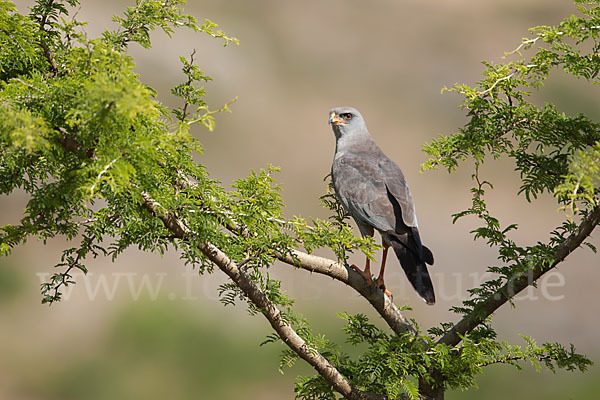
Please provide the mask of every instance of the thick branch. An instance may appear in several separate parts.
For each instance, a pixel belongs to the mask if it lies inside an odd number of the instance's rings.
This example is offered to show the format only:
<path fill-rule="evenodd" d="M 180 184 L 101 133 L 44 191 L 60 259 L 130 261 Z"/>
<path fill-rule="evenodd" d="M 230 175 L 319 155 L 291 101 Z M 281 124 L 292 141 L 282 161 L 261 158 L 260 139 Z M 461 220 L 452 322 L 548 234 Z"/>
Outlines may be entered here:
<path fill-rule="evenodd" d="M 291 250 L 290 254 L 277 254 L 276 257 L 281 261 L 294 266 L 313 272 L 323 274 L 346 284 L 354 289 L 366 299 L 377 311 L 395 333 L 399 335 L 409 332 L 415 334 L 417 332 L 408 319 L 404 317 L 398 308 L 384 292 L 367 283 L 360 274 L 352 269 L 329 259 L 309 254 L 295 250 Z"/>
<path fill-rule="evenodd" d="M 373 399 L 384 400 L 385 396 L 364 392 L 354 387 L 319 352 L 309 346 L 282 317 L 280 312 L 267 296 L 237 264 L 231 260 L 217 247 L 209 243 L 198 242 L 196 244 L 203 254 L 232 279 L 254 305 L 258 307 L 285 344 L 309 364 L 338 392 L 348 399 L 363 400 Z M 142 195 L 144 208 L 160 219 L 168 230 L 172 232 L 177 238 L 186 240 L 190 232 L 182 221 L 162 208 L 159 203 L 152 199 L 150 195 L 144 192 Z"/>
<path fill-rule="evenodd" d="M 455 347 L 461 340 L 461 336 L 471 331 L 485 320 L 489 316 L 510 299 L 536 281 L 545 273 L 554 268 L 568 256 L 573 251 L 580 246 L 591 233 L 595 227 L 600 224 L 600 205 L 597 205 L 587 217 L 582 220 L 576 232 L 572 234 L 562 243 L 557 247 L 554 253 L 554 260 L 551 265 L 545 268 L 538 268 L 531 270 L 529 274 L 514 276 L 501 288 L 493 295 L 478 305 L 441 338 L 437 342 Z"/>

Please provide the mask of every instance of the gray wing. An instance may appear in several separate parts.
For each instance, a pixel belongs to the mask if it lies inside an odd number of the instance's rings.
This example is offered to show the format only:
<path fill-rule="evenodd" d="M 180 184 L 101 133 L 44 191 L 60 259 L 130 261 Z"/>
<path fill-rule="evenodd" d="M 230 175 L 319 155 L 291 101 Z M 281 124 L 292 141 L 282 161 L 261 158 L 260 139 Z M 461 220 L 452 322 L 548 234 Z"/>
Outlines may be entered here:
<path fill-rule="evenodd" d="M 390 159 L 386 157 L 381 157 L 378 163 L 385 182 L 386 187 L 389 192 L 390 198 L 394 208 L 396 216 L 401 217 L 396 226 L 395 232 L 401 234 L 405 231 L 409 230 L 412 234 L 407 237 L 404 241 L 408 248 L 411 248 L 418 253 L 419 258 L 429 264 L 433 264 L 433 256 L 430 250 L 423 245 L 420 238 L 416 213 L 413 199 L 401 169 Z"/>
<path fill-rule="evenodd" d="M 401 213 L 403 223 L 409 227 L 417 228 L 418 226 L 414 202 L 408 186 L 406 183 L 405 178 L 400 168 L 390 159 L 386 157 L 384 157 L 379 160 L 378 164 L 386 186 L 390 193 L 398 203 Z"/>
<path fill-rule="evenodd" d="M 396 219 L 394 207 L 388 196 L 385 177 L 376 159 L 354 155 L 345 155 L 334 160 L 332 167 L 332 179 L 335 191 L 342 204 L 356 221 L 363 234 L 364 224 L 383 232 L 395 231 Z"/>

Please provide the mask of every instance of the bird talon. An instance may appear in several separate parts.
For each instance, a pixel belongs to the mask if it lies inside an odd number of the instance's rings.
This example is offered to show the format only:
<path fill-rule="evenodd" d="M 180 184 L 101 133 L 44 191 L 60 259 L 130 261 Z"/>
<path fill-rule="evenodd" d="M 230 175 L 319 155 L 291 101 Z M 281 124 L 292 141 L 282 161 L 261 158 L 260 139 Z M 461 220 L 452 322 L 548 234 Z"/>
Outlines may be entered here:
<path fill-rule="evenodd" d="M 392 298 L 392 293 L 387 290 L 383 280 L 380 276 L 376 281 L 375 283 L 375 287 L 382 290 L 385 294 L 391 298 Z"/>
<path fill-rule="evenodd" d="M 349 266 L 351 267 L 350 268 L 354 270 L 360 274 L 369 286 L 372 285 L 372 279 L 370 273 L 370 271 L 360 269 L 359 267 L 354 264 L 353 264 Z"/>

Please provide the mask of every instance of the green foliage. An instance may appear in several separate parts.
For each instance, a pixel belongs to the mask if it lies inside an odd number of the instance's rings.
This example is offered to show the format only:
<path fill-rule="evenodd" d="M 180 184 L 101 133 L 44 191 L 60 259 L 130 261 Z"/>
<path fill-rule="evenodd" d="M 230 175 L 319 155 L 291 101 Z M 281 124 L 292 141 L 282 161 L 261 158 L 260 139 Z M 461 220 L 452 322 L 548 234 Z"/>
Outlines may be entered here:
<path fill-rule="evenodd" d="M 65 18 L 77 1 L 38 0 L 28 16 L 20 15 L 8 0 L 0 3 L 0 195 L 22 190 L 30 197 L 19 224 L 0 226 L 0 254 L 6 254 L 30 238 L 45 240 L 61 235 L 73 243 L 63 254 L 50 280 L 42 285 L 42 302 L 50 304 L 61 299 L 61 289 L 73 283 L 73 271 L 87 272 L 84 260 L 106 255 L 114 260 L 130 246 L 160 254 L 172 249 L 201 274 L 212 272 L 214 265 L 198 248 L 197 243 L 213 243 L 238 265 L 281 311 L 281 319 L 293 327 L 311 351 L 320 353 L 357 388 L 395 398 L 402 394 L 412 399 L 419 398 L 418 381 L 450 388 L 469 388 L 486 365 L 501 363 L 517 366 L 524 361 L 551 369 L 584 370 L 592 363 L 586 358 L 558 344 L 537 345 L 528 337 L 524 347 L 498 341 L 489 318 L 464 336 L 459 346 L 436 344 L 435 339 L 452 329 L 452 323 L 443 323 L 425 333 L 397 335 L 379 329 L 363 315 L 339 314 L 346 322 L 347 344 L 363 351 L 351 358 L 342 347 L 313 331 L 306 319 L 294 313 L 294 303 L 268 271 L 277 256 L 303 246 L 308 252 L 329 247 L 341 262 L 346 262 L 349 253 L 358 250 L 372 258 L 379 247 L 372 238 L 357 238 L 331 188 L 321 199 L 332 215 L 328 220 L 284 218 L 280 189 L 273 176 L 278 170 L 271 166 L 238 180 L 228 189 L 210 177 L 203 165 L 193 159 L 203 148 L 189 133 L 189 127 L 197 122 L 212 131 L 217 112 L 229 111 L 228 103 L 212 112 L 205 101 L 203 84 L 210 79 L 195 64 L 196 51 L 181 59 L 184 81 L 170 91 L 181 99 L 182 105 L 172 110 L 157 102 L 155 90 L 141 83 L 127 50 L 130 42 L 151 48 L 151 32 L 158 29 L 170 36 L 180 26 L 221 39 L 225 43 L 239 43 L 207 19 L 202 25 L 180 11 L 181 0 L 139 1 L 113 20 L 120 26 L 89 39 L 81 29 L 86 23 Z M 529 91 L 540 89 L 547 75 L 556 68 L 598 84 L 600 7 L 580 7 L 583 17 L 569 17 L 555 27 L 542 26 L 533 29 L 534 38 L 525 40 L 511 55 L 535 49 L 533 56 L 501 64 L 485 63 L 484 78 L 474 87 L 455 85 L 450 91 L 462 94 L 469 121 L 458 133 L 436 139 L 424 149 L 431 157 L 423 169 L 444 168 L 451 172 L 466 159 L 474 160 L 472 206 L 453 215 L 455 220 L 472 214 L 483 223 L 472 234 L 498 250 L 499 265 L 488 268 L 497 277 L 470 291 L 470 298 L 454 311 L 470 314 L 513 278 L 552 265 L 554 252 L 577 227 L 574 219 L 585 217 L 599 201 L 600 126 L 583 115 L 565 116 L 549 103 L 540 107 L 529 102 Z M 554 230 L 548 242 L 523 247 L 509 237 L 517 224 L 503 225 L 489 210 L 485 200 L 486 191 L 494 189 L 492 183 L 480 177 L 479 168 L 489 158 L 511 157 L 522 181 L 518 194 L 530 202 L 545 194 L 554 194 L 560 207 L 569 208 L 574 215 Z M 301 399 L 333 399 L 337 395 L 322 376 L 299 378 L 295 394 Z M 228 282 L 218 290 L 225 306 L 247 300 L 241 288 Z M 157 216 L 175 216 L 186 224 L 185 237 L 174 237 Z M 284 350 L 279 369 L 293 365 L 299 357 L 292 350 Z M 153 199 L 154 215 L 144 208 L 144 199 Z M 261 310 L 248 301 L 248 312 L 259 315 Z M 267 336 L 265 343 L 280 341 L 275 334 Z"/>
<path fill-rule="evenodd" d="M 150 33 L 159 28 L 170 37 L 176 27 L 185 27 L 208 34 L 216 38 L 222 38 L 225 46 L 230 42 L 240 44 L 236 38 L 227 36 L 223 31 L 215 29 L 219 26 L 206 18 L 203 25 L 198 25 L 196 20 L 193 16 L 181 13 L 180 5 L 186 4 L 186 0 L 174 0 L 158 1 L 136 0 L 136 6 L 127 8 L 123 17 L 114 16 L 113 21 L 118 23 L 120 27 L 115 31 L 107 31 L 103 33 L 104 40 L 121 50 L 131 42 L 136 42 L 146 49 L 151 47 Z"/>
<path fill-rule="evenodd" d="M 583 115 L 567 116 L 550 103 L 539 107 L 530 100 L 531 91 L 542 89 L 545 80 L 551 72 L 559 68 L 569 74 L 595 84 L 599 84 L 600 59 L 598 55 L 600 48 L 600 8 L 597 1 L 584 2 L 590 5 L 577 7 L 582 16 L 570 16 L 556 26 L 541 26 L 530 29 L 534 38 L 525 38 L 517 49 L 505 55 L 508 59 L 518 54 L 521 58 L 501 64 L 484 63 L 486 69 L 481 80 L 473 87 L 460 83 L 447 90 L 465 96 L 461 107 L 467 112 L 468 122 L 458 133 L 437 138 L 423 149 L 432 157 L 423 165 L 423 170 L 441 168 L 453 173 L 461 162 L 472 158 L 474 167 L 471 207 L 454 215 L 454 221 L 468 215 L 476 215 L 483 225 L 472 231 L 475 239 L 482 239 L 498 250 L 499 265 L 487 268 L 497 277 L 469 291 L 472 297 L 453 310 L 460 313 L 472 313 L 483 302 L 512 280 L 531 271 L 550 267 L 554 261 L 554 252 L 578 226 L 573 218 L 583 219 L 598 202 L 598 142 L 600 138 L 600 125 Z M 480 177 L 479 168 L 491 156 L 492 160 L 506 157 L 512 159 L 521 179 L 521 186 L 518 192 L 529 203 L 545 193 L 555 194 L 559 209 L 571 209 L 573 215 L 550 233 L 550 240 L 546 243 L 539 242 L 530 246 L 520 246 L 510 238 L 510 233 L 518 228 L 516 222 L 503 226 L 488 208 L 485 199 L 486 190 L 494 189 L 492 183 Z M 528 57 L 523 57 L 524 52 L 533 53 Z"/>
<path fill-rule="evenodd" d="M 564 208 L 570 208 L 574 214 L 578 210 L 576 204 L 578 201 L 584 204 L 598 204 L 598 200 L 596 197 L 598 184 L 600 179 L 600 144 L 596 142 L 595 146 L 587 148 L 578 152 L 571 156 L 570 163 L 570 170 L 568 174 L 564 176 L 564 181 L 555 188 L 555 194 L 565 202 Z"/>
<path fill-rule="evenodd" d="M 16 9 L 13 4 L 7 1 L 2 1 L 0 4 L 0 48 L 2 48 L 2 52 L 0 52 L 0 81 L 6 81 L 21 75 L 26 75 L 40 68 L 46 68 L 45 64 L 40 57 L 42 50 L 31 39 L 35 38 L 39 33 L 33 20 L 20 14 L 15 13 Z"/>
<path fill-rule="evenodd" d="M 194 56 L 196 52 L 195 50 L 191 53 L 189 62 L 185 57 L 180 57 L 180 61 L 184 64 L 182 70 L 187 77 L 187 81 L 176 86 L 171 91 L 172 94 L 185 100 L 185 102 L 183 106 L 172 111 L 174 115 L 179 122 L 179 130 L 186 132 L 189 125 L 199 122 L 211 131 L 215 128 L 215 122 L 213 114 L 225 111 L 230 112 L 228 103 L 216 111 L 210 111 L 204 99 L 205 93 L 205 88 L 199 84 L 213 79 L 206 75 L 194 64 Z M 195 107 L 195 110 L 190 112 L 189 107 Z M 231 101 L 237 101 L 237 98 Z"/>
<path fill-rule="evenodd" d="M 600 37 L 600 8 L 597 1 L 591 1 L 589 7 L 577 7 L 582 16 L 570 16 L 556 26 L 541 26 L 531 29 L 534 38 L 525 38 L 515 51 L 505 54 L 507 58 L 517 55 L 523 58 L 500 64 L 485 63 L 484 77 L 473 87 L 460 83 L 448 90 L 464 96 L 463 106 L 469 119 L 466 125 L 453 135 L 439 137 L 424 148 L 431 157 L 423 166 L 424 170 L 442 167 L 452 173 L 464 160 L 473 159 L 474 167 L 471 207 L 454 215 L 454 220 L 470 215 L 476 216 L 483 224 L 472 231 L 475 239 L 484 239 L 488 245 L 497 249 L 499 265 L 488 267 L 494 278 L 469 291 L 470 297 L 461 307 L 452 307 L 456 313 L 477 315 L 481 305 L 520 276 L 553 266 L 555 250 L 579 227 L 574 219 L 584 219 L 599 202 L 598 142 L 600 138 L 600 125 L 583 115 L 567 116 L 550 103 L 539 107 L 530 100 L 530 92 L 543 88 L 543 83 L 550 73 L 559 68 L 571 75 L 598 84 Z M 520 245 L 510 238 L 510 233 L 518 228 L 515 222 L 504 226 L 491 213 L 485 200 L 486 190 L 493 190 L 493 184 L 480 177 L 480 166 L 490 158 L 495 159 L 506 157 L 512 159 L 521 179 L 521 186 L 518 192 L 529 203 L 545 193 L 554 194 L 559 208 L 570 210 L 573 216 L 566 215 L 564 222 L 550 233 L 550 241 L 527 246 Z M 529 360 L 536 366 L 542 365 L 554 371 L 556 367 L 584 371 L 591 361 L 557 344 L 544 344 L 541 348 L 528 338 L 525 350 L 503 343 L 496 343 L 491 321 L 486 321 L 463 339 L 464 353 L 470 340 L 488 350 L 503 349 L 503 353 L 488 351 L 476 356 L 480 361 L 470 364 L 474 373 L 482 366 L 498 362 L 512 364 L 515 359 Z M 430 333 L 436 336 L 443 336 L 454 324 L 442 323 L 439 328 L 431 328 Z M 473 383 L 467 380 L 458 384 L 465 388 Z M 533 54 L 527 58 L 522 56 L 526 51 Z M 536 285 L 531 279 L 528 284 Z M 446 384 L 453 385 L 449 379 Z"/>
<path fill-rule="evenodd" d="M 33 8 L 30 18 L 20 16 L 8 2 L 1 2 L 0 38 L 10 51 L 2 53 L 2 90 L 0 94 L 1 190 L 5 194 L 22 187 L 31 197 L 19 226 L 2 226 L 1 249 L 5 253 L 31 236 L 45 239 L 58 235 L 80 240 L 80 246 L 65 251 L 58 266 L 67 269 L 53 275 L 50 281 L 42 286 L 43 301 L 50 303 L 60 298 L 60 287 L 72 283 L 70 272 L 74 267 L 85 272 L 84 259 L 89 256 L 108 255 L 114 258 L 132 244 L 143 250 L 163 252 L 170 246 L 181 247 L 183 260 L 191 264 L 210 267 L 194 247 L 174 242 L 160 222 L 140 207 L 141 191 L 149 192 L 165 209 L 176 210 L 188 219 L 196 234 L 212 238 L 218 243 L 227 242 L 228 235 L 218 228 L 231 201 L 222 187 L 208 177 L 203 167 L 193 161 L 193 153 L 202 151 L 200 145 L 185 129 L 170 129 L 170 112 L 154 99 L 155 92 L 140 82 L 132 60 L 126 53 L 127 43 L 134 42 L 150 47 L 149 32 L 158 27 L 168 33 L 175 27 L 183 26 L 225 39 L 225 43 L 235 40 L 215 30 L 215 24 L 195 25 L 193 17 L 182 15 L 177 7 L 181 2 L 139 2 L 120 19 L 121 28 L 114 32 L 105 31 L 99 38 L 89 39 L 77 29 L 84 23 L 59 21 L 60 16 L 67 13 L 67 3 L 40 0 Z M 207 80 L 191 63 L 184 64 L 188 87 Z M 204 107 L 201 90 L 183 95 L 186 103 Z M 173 189 L 181 183 L 182 175 L 195 183 L 173 193 Z M 212 123 L 211 115 L 206 115 L 201 119 L 206 126 Z"/>
<path fill-rule="evenodd" d="M 375 242 L 374 237 L 356 237 L 353 229 L 349 222 L 350 216 L 337 200 L 330 180 L 327 187 L 327 193 L 321 197 L 322 206 L 334 213 L 326 220 L 310 218 L 311 225 L 305 220 L 299 217 L 295 217 L 288 223 L 288 227 L 293 230 L 296 242 L 305 248 L 309 253 L 314 251 L 316 248 L 325 247 L 333 250 L 339 262 L 346 263 L 349 255 L 347 255 L 355 250 L 359 250 L 373 260 L 375 252 L 382 247 Z M 325 179 L 328 180 L 329 174 Z"/>
<path fill-rule="evenodd" d="M 558 368 L 584 371 L 592 364 L 589 359 L 576 353 L 573 346 L 567 349 L 557 343 L 546 343 L 539 347 L 531 338 L 523 337 L 526 346 L 511 345 L 505 342 L 498 342 L 493 338 L 479 337 L 477 333 L 464 337 L 461 347 L 452 347 L 433 343 L 430 336 L 415 336 L 408 334 L 401 336 L 387 334 L 369 322 L 365 314 L 351 315 L 346 312 L 338 315 L 346 321 L 345 331 L 348 343 L 354 346 L 362 346 L 367 348 L 356 360 L 337 350 L 334 366 L 363 390 L 375 393 L 384 393 L 391 399 L 397 398 L 402 393 L 410 399 L 420 399 L 415 379 L 421 379 L 433 382 L 432 370 L 443 375 L 445 385 L 450 388 L 467 388 L 475 385 L 475 377 L 483 372 L 484 367 L 495 364 L 509 364 L 520 370 L 523 362 L 528 362 L 539 369 L 542 365 L 554 371 Z M 303 399 L 336 399 L 320 376 L 311 378 L 301 378 L 296 387 L 297 397 Z"/>

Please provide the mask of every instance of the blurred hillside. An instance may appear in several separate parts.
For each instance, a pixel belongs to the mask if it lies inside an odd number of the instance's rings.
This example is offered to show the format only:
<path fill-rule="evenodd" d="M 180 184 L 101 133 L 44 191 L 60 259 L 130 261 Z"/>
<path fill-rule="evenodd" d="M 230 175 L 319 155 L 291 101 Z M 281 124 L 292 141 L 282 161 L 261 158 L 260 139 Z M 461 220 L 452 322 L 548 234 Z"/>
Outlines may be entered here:
<path fill-rule="evenodd" d="M 410 313 L 425 329 L 441 321 L 457 319 L 447 308 L 460 302 L 467 289 L 483 279 L 484 266 L 495 263 L 495 253 L 468 233 L 477 222 L 465 219 L 452 226 L 450 215 L 470 205 L 470 170 L 464 167 L 451 176 L 442 171 L 419 174 L 420 165 L 426 158 L 420 147 L 437 135 L 455 132 L 465 121 L 458 96 L 440 93 L 441 88 L 459 82 L 473 83 L 480 78 L 482 60 L 501 62 L 504 52 L 515 49 L 530 26 L 554 24 L 576 10 L 570 0 L 484 0 L 415 0 L 346 1 L 206 0 L 189 2 L 186 12 L 216 21 L 225 32 L 240 39 L 240 45 L 223 48 L 220 41 L 190 32 L 177 32 L 172 40 L 155 32 L 153 50 L 131 47 L 142 80 L 159 91 L 158 99 L 169 106 L 177 104 L 168 89 L 183 80 L 178 57 L 197 49 L 198 64 L 215 80 L 207 85 L 209 103 L 214 109 L 238 95 L 231 114 L 217 115 L 217 128 L 212 134 L 198 127 L 194 132 L 207 150 L 199 159 L 215 178 L 227 184 L 271 163 L 282 168 L 279 178 L 288 215 L 325 218 L 328 212 L 319 206 L 334 150 L 334 138 L 327 124 L 327 111 L 335 106 L 350 105 L 360 109 L 380 147 L 403 168 L 416 202 L 423 239 L 436 255 L 433 277 L 440 302 L 434 307 L 425 306 L 411 290 L 396 261 L 392 259 L 385 279 L 398 304 L 411 303 L 415 310 Z M 49 308 L 40 305 L 39 284 L 59 258 L 65 242 L 57 238 L 46 246 L 33 241 L 0 262 L 0 399 L 8 399 L 210 399 L 292 399 L 295 375 L 312 372 L 303 366 L 278 374 L 278 345 L 258 346 L 269 331 L 263 319 L 219 303 L 217 291 L 224 278 L 218 274 L 200 277 L 181 264 L 174 252 L 162 258 L 130 250 L 113 264 L 107 259 L 89 262 L 90 275 L 80 278 L 62 302 Z M 502 339 L 518 342 L 520 333 L 544 341 L 574 342 L 578 351 L 597 359 L 600 304 L 595 297 L 600 280 L 599 257 L 581 248 L 538 290 L 533 289 L 516 304 L 516 311 L 505 306 L 494 318 Z M 365 312 L 377 320 L 364 301 L 348 289 L 328 279 L 283 266 L 272 268 L 317 330 L 343 341 L 337 311 Z M 513 239 L 526 243 L 544 240 L 562 217 L 551 197 L 529 204 L 516 197 L 518 178 L 509 162 L 503 160 L 487 165 L 482 174 L 496 186 L 489 194 L 490 206 L 504 224 L 519 223 Z M 504 398 L 508 384 L 520 386 L 520 398 L 589 398 L 600 389 L 597 366 L 586 374 L 518 372 L 499 365 L 481 380 L 481 390 L 449 394 L 448 398 Z M 569 114 L 581 112 L 600 120 L 598 89 L 560 74 L 550 80 L 536 101 L 552 101 Z M 84 2 L 76 17 L 89 22 L 86 31 L 91 38 L 113 23 L 109 19 L 134 1 Z M 10 197 L 0 197 L 0 224 L 17 223 L 27 199 L 17 193 Z M 16 1 L 17 7 L 24 13 L 33 1 Z M 352 259 L 362 264 L 362 255 Z"/>

